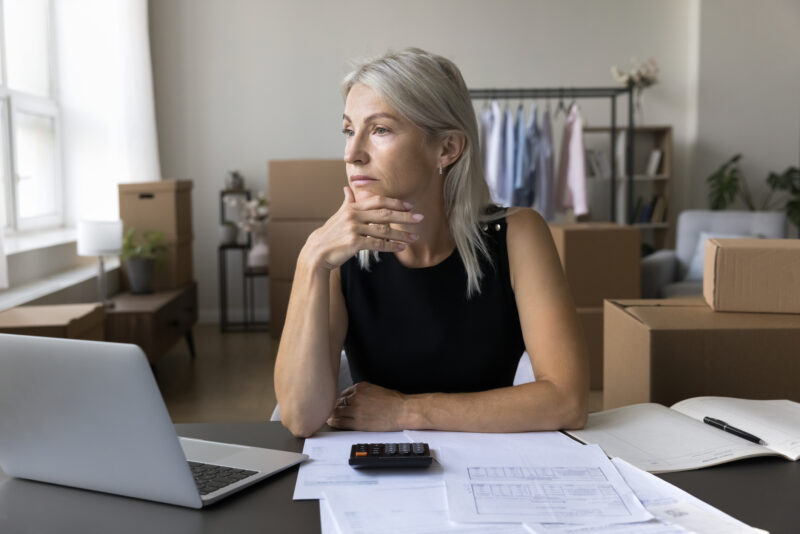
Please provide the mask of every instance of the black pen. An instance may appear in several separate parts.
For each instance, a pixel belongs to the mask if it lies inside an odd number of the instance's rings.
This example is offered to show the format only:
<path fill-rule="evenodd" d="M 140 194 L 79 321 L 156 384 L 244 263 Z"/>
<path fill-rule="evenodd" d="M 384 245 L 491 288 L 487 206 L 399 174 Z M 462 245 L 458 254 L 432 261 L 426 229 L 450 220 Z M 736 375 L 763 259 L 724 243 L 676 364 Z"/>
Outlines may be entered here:
<path fill-rule="evenodd" d="M 704 417 L 703 422 L 710 425 L 732 434 L 752 442 L 762 445 L 768 444 L 763 440 L 756 436 L 742 430 L 734 427 L 721 420 L 709 417 Z"/>

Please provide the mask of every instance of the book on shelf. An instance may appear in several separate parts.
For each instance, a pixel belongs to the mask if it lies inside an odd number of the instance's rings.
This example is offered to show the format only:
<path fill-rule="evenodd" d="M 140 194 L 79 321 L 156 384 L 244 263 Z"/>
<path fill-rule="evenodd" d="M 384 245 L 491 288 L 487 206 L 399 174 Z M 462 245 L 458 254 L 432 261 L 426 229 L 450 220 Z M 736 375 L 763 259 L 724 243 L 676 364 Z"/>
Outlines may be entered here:
<path fill-rule="evenodd" d="M 657 195 L 655 199 L 654 205 L 651 218 L 651 222 L 658 223 L 665 222 L 666 218 L 666 201 L 663 195 Z"/>
<path fill-rule="evenodd" d="M 653 222 L 652 217 L 656 201 L 657 201 L 658 195 L 655 195 L 651 201 L 643 205 L 641 213 L 638 222 L 643 223 L 648 223 Z"/>
<path fill-rule="evenodd" d="M 659 149 L 652 149 L 650 153 L 646 169 L 646 176 L 656 176 L 658 172 L 661 163 L 662 155 L 662 151 Z"/>
<path fill-rule="evenodd" d="M 631 215 L 629 220 L 629 224 L 633 224 L 637 222 L 641 222 L 641 219 L 644 207 L 643 204 L 643 198 L 640 196 L 636 198 Z"/>
<path fill-rule="evenodd" d="M 653 403 L 637 404 L 591 414 L 584 429 L 566 432 L 583 443 L 599 445 L 609 457 L 619 457 L 644 470 L 655 473 L 691 470 L 757 456 L 780 456 L 792 461 L 800 459 L 800 403 L 787 400 L 753 400 L 723 397 L 697 397 L 681 401 L 669 407 Z M 767 443 L 762 445 L 703 422 L 706 417 L 718 419 Z"/>

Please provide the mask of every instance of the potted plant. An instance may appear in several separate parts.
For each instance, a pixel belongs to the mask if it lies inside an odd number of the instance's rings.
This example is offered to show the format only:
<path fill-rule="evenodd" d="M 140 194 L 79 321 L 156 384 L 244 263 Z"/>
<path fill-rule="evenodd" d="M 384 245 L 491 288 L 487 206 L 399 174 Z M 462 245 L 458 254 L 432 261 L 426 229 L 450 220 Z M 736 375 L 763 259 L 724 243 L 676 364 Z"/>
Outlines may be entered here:
<path fill-rule="evenodd" d="M 747 181 L 744 177 L 738 165 L 742 155 L 736 154 L 724 163 L 713 173 L 706 180 L 709 186 L 709 205 L 712 210 L 725 210 L 738 196 L 750 211 L 768 211 L 782 208 L 786 213 L 788 220 L 800 228 L 800 169 L 796 167 L 789 167 L 780 174 L 771 171 L 766 178 L 766 182 L 770 190 L 762 202 L 758 203 L 748 187 Z M 788 193 L 780 199 L 773 201 L 773 196 L 776 191 Z"/>
<path fill-rule="evenodd" d="M 138 294 L 153 292 L 153 284 L 156 262 L 162 259 L 166 248 L 164 242 L 164 233 L 160 231 L 145 231 L 138 238 L 134 228 L 129 228 L 123 237 L 121 255 L 126 267 L 131 293 Z"/>

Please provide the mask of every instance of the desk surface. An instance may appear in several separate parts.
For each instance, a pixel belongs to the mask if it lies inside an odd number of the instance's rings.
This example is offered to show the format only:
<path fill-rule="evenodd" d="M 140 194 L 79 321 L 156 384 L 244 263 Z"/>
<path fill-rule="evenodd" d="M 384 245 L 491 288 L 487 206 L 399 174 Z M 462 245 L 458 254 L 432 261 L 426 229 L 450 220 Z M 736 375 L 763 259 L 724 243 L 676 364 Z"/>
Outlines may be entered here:
<path fill-rule="evenodd" d="M 259 532 L 315 533 L 320 531 L 318 501 L 292 501 L 298 467 L 294 467 L 200 511 L 97 493 L 10 478 L 0 471 L 0 533 L 9 534 L 36 532 L 41 533 L 169 532 L 176 534 L 230 532 L 242 533 Z M 800 463 L 771 457 L 745 460 L 700 470 L 662 475 L 663 478 L 750 525 L 768 530 L 773 534 L 796 532 L 800 521 Z M 179 434 L 183 436 L 301 452 L 303 441 L 294 438 L 277 422 L 175 425 Z"/>

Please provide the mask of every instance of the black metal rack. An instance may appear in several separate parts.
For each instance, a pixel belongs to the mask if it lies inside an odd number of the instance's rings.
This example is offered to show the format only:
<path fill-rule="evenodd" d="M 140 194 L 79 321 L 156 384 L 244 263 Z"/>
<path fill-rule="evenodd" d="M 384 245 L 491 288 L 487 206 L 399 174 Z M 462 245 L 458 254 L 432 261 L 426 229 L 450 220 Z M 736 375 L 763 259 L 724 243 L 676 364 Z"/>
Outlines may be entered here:
<path fill-rule="evenodd" d="M 592 87 L 588 88 L 568 87 L 557 87 L 555 88 L 539 88 L 473 89 L 469 90 L 470 97 L 474 100 L 485 99 L 491 100 L 510 99 L 573 99 L 606 98 L 610 99 L 611 109 L 610 115 L 611 121 L 610 139 L 611 145 L 611 220 L 616 222 L 616 160 L 615 156 L 616 152 L 617 124 L 616 118 L 617 104 L 617 96 L 628 95 L 628 122 L 626 140 L 625 176 L 627 182 L 625 199 L 627 206 L 627 214 L 632 213 L 633 203 L 633 177 L 634 145 L 633 140 L 634 134 L 633 91 L 632 87 Z"/>
<path fill-rule="evenodd" d="M 247 267 L 247 254 L 251 247 L 251 238 L 248 232 L 246 243 L 226 244 L 218 245 L 219 300 L 220 312 L 220 328 L 221 332 L 263 330 L 267 327 L 267 322 L 255 322 L 255 307 L 254 278 L 268 276 L 268 272 L 265 268 L 260 270 Z M 242 282 L 243 320 L 235 322 L 229 320 L 228 313 L 228 255 L 229 251 L 240 251 L 242 270 L 241 276 Z M 244 196 L 246 200 L 251 200 L 251 192 L 247 190 L 222 190 L 220 194 L 220 224 L 225 223 L 225 197 L 235 195 Z"/>

